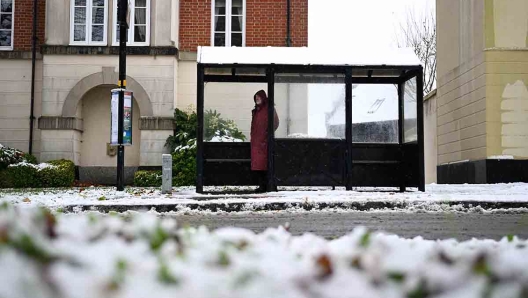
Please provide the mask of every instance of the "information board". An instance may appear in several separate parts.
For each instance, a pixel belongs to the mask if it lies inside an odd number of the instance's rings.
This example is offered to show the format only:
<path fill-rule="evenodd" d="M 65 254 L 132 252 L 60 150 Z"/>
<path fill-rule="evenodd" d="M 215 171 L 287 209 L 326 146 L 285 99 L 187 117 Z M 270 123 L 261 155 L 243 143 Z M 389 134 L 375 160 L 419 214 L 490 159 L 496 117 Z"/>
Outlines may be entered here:
<path fill-rule="evenodd" d="M 123 145 L 128 146 L 132 145 L 132 122 L 133 116 L 132 103 L 133 92 L 128 90 L 124 90 L 124 105 L 123 140 Z M 118 124 L 119 102 L 119 91 L 122 89 L 113 89 L 111 92 L 111 131 L 110 144 L 114 146 L 120 145 L 118 142 Z"/>

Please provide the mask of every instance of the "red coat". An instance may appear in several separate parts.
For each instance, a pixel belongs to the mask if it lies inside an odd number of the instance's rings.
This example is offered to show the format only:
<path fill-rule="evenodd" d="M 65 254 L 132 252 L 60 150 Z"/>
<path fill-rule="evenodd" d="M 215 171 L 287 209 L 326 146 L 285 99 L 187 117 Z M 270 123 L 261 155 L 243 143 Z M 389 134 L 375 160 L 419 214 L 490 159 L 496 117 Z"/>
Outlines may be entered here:
<path fill-rule="evenodd" d="M 266 94 L 262 91 L 257 92 L 263 99 L 262 104 L 256 107 L 252 112 L 251 135 L 251 170 L 256 171 L 266 171 L 268 167 L 268 158 L 267 154 L 268 140 L 268 100 Z M 275 110 L 274 112 L 274 129 L 276 130 L 279 125 L 279 119 Z"/>

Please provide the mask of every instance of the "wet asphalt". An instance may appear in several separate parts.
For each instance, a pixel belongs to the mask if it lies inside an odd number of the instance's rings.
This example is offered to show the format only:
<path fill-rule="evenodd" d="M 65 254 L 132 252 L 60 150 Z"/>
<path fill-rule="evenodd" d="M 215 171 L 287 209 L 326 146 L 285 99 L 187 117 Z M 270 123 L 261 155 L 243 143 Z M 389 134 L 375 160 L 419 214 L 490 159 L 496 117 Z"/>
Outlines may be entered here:
<path fill-rule="evenodd" d="M 375 231 L 383 231 L 407 238 L 412 238 L 418 236 L 431 240 L 455 238 L 460 241 L 476 238 L 485 238 L 499 240 L 506 235 L 516 235 L 524 239 L 528 239 L 528 212 L 498 213 L 457 213 L 453 212 L 435 213 L 387 212 L 315 212 L 293 213 L 275 212 L 268 212 L 205 214 L 183 215 L 169 215 L 176 218 L 180 226 L 184 225 L 197 226 L 203 225 L 211 229 L 223 227 L 237 227 L 246 228 L 259 233 L 269 227 L 275 227 L 289 223 L 291 234 L 298 235 L 309 232 L 329 239 L 342 236 L 352 231 L 354 227 L 363 226 Z"/>

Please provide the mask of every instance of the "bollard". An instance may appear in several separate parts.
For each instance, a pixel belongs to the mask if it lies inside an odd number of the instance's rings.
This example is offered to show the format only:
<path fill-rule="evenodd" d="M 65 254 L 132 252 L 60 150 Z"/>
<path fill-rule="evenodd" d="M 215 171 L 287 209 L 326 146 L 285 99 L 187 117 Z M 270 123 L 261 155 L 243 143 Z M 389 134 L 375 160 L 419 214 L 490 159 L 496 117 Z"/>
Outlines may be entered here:
<path fill-rule="evenodd" d="M 163 154 L 162 157 L 162 193 L 165 194 L 171 194 L 172 192 L 172 156 L 169 154 Z"/>

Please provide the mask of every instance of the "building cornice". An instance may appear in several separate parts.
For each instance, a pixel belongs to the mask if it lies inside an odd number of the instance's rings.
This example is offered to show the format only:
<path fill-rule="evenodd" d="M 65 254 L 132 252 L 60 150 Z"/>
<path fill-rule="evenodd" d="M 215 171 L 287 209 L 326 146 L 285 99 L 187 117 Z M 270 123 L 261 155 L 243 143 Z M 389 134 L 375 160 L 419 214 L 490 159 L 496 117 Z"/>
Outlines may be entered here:
<path fill-rule="evenodd" d="M 47 45 L 43 45 L 41 51 L 42 55 L 119 55 L 119 47 L 115 46 L 81 46 Z M 178 56 L 178 49 L 174 47 L 154 47 L 150 46 L 146 47 L 134 46 L 127 46 L 127 55 L 159 56 Z"/>
<path fill-rule="evenodd" d="M 0 51 L 0 59 L 14 59 L 31 60 L 32 56 L 32 52 L 30 51 L 19 51 L 15 50 L 13 51 Z M 36 57 L 37 61 L 42 59 L 42 55 L 40 53 L 36 53 Z"/>

